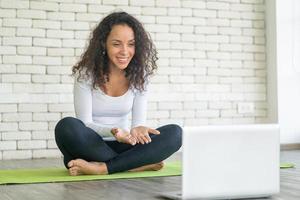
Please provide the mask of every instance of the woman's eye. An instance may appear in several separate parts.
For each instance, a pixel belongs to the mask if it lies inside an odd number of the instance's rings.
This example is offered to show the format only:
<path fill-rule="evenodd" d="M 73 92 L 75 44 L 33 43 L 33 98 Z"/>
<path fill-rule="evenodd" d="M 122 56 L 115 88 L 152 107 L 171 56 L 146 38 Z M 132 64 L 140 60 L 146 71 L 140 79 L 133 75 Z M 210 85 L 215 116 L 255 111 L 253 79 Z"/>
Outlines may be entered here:
<path fill-rule="evenodd" d="M 119 46 L 119 44 L 118 43 L 114 43 L 113 46 Z"/>
<path fill-rule="evenodd" d="M 135 46 L 135 44 L 134 43 L 130 43 L 129 46 Z"/>

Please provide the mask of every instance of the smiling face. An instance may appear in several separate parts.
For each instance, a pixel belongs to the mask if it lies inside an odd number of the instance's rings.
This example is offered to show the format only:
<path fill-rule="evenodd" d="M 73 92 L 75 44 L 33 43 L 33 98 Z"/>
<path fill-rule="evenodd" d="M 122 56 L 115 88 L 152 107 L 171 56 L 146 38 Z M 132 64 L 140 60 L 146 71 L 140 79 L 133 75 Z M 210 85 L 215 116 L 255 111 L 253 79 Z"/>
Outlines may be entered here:
<path fill-rule="evenodd" d="M 109 60 L 109 66 L 111 70 L 119 69 L 120 70 L 124 70 L 128 65 L 133 57 L 135 53 L 135 48 L 134 33 L 132 29 L 127 25 L 114 25 L 111 31 L 108 36 L 106 43 L 106 49 Z"/>

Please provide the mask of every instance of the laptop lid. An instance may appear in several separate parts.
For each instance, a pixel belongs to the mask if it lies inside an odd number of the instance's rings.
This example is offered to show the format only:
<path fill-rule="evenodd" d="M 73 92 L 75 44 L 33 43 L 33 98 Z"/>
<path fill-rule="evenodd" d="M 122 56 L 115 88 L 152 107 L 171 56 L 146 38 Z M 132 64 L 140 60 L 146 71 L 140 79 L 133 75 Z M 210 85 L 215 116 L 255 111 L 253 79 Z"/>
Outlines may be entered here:
<path fill-rule="evenodd" d="M 183 139 L 183 166 L 182 189 L 182 199 L 189 199 L 198 198 L 209 199 L 241 198 L 269 196 L 279 192 L 279 156 L 280 150 L 279 133 L 279 129 L 278 125 L 266 124 L 253 124 L 249 125 L 226 125 L 191 127 L 185 127 Z"/>

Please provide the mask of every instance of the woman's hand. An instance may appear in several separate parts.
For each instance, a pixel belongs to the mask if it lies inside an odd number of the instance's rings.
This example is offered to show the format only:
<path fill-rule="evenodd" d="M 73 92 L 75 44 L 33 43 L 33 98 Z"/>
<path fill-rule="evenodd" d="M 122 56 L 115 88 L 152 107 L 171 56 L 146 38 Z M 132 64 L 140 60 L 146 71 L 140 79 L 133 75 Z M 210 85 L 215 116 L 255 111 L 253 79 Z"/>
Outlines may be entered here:
<path fill-rule="evenodd" d="M 118 142 L 123 143 L 134 145 L 137 143 L 136 139 L 129 133 L 119 128 L 115 128 L 111 129 L 111 132 Z"/>
<path fill-rule="evenodd" d="M 155 134 L 157 135 L 161 133 L 157 130 L 143 126 L 137 126 L 139 127 L 132 128 L 130 132 L 131 135 L 136 139 L 137 143 L 145 144 L 145 143 L 147 144 L 151 142 L 151 137 L 150 139 L 149 133 Z"/>

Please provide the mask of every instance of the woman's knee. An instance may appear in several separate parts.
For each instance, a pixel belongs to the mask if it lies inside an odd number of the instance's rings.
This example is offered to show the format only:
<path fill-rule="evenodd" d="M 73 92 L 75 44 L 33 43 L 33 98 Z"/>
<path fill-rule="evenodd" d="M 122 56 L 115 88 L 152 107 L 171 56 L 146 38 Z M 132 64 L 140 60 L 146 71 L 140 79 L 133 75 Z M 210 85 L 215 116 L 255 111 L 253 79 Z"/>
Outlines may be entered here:
<path fill-rule="evenodd" d="M 182 145 L 182 132 L 183 132 L 181 127 L 179 125 L 175 124 L 171 124 L 167 125 L 168 127 L 167 132 L 166 132 L 168 135 L 169 140 L 172 146 L 175 150 L 176 152 Z"/>
<path fill-rule="evenodd" d="M 64 137 L 67 134 L 75 128 L 76 124 L 80 122 L 81 121 L 73 117 L 66 117 L 62 119 L 56 124 L 55 129 L 55 137 L 58 138 L 62 136 Z"/>

